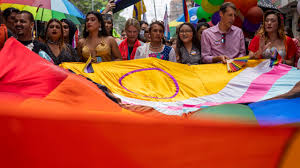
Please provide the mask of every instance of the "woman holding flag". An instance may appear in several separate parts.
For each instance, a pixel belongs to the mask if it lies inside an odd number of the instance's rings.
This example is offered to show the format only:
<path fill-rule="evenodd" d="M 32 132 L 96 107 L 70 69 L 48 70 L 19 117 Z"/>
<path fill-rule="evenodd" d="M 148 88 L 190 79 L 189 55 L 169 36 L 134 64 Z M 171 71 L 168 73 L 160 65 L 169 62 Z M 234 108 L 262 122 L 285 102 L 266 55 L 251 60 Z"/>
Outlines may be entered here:
<path fill-rule="evenodd" d="M 138 40 L 138 38 L 140 30 L 140 25 L 139 21 L 133 18 L 131 18 L 127 20 L 125 24 L 125 30 L 127 37 L 126 39 L 122 41 L 119 45 L 119 49 L 121 53 L 123 61 L 124 60 L 129 60 L 134 59 L 134 57 L 136 53 L 137 48 L 143 44 L 142 42 Z"/>
<path fill-rule="evenodd" d="M 184 23 L 180 25 L 178 29 L 177 36 L 176 51 L 178 62 L 185 64 L 196 65 L 201 63 L 201 52 L 200 54 L 201 49 L 200 45 L 200 41 L 198 40 L 197 33 L 194 27 L 191 23 Z"/>
<path fill-rule="evenodd" d="M 164 34 L 164 28 L 165 30 L 163 23 L 159 21 L 154 21 L 156 22 L 151 23 L 149 29 L 151 42 L 143 45 L 138 48 L 135 57 L 135 59 L 146 58 L 150 57 L 154 57 L 159 59 L 166 60 L 174 62 L 176 62 L 176 55 L 174 50 L 172 47 L 164 45 L 162 42 L 163 42 Z"/>

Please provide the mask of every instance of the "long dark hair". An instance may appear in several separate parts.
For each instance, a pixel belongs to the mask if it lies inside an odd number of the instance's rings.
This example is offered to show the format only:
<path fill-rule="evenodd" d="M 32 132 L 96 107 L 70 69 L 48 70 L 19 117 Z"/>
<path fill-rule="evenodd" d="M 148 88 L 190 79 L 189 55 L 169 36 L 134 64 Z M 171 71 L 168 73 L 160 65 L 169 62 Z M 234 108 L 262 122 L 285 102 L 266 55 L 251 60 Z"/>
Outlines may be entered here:
<path fill-rule="evenodd" d="M 65 48 L 64 39 L 63 29 L 61 21 L 58 20 L 58 19 L 52 18 L 54 19 L 49 20 L 49 22 L 47 23 L 45 35 L 46 39 L 46 42 L 47 44 L 49 39 L 48 34 L 48 29 L 50 25 L 52 22 L 55 22 L 59 23 L 59 24 L 61 28 L 60 31 L 61 29 L 61 36 L 59 40 L 59 47 L 62 48 L 60 49 Z"/>
<path fill-rule="evenodd" d="M 68 38 L 69 42 L 69 45 L 73 46 L 72 45 L 74 35 L 77 30 L 77 27 L 76 26 L 71 20 L 67 19 L 61 19 L 61 22 L 63 22 L 67 24 L 68 24 L 69 28 L 69 40 Z"/>
<path fill-rule="evenodd" d="M 91 14 L 95 15 L 97 18 L 101 26 L 101 30 L 98 31 L 98 37 L 103 36 L 108 36 L 108 34 L 106 30 L 104 21 L 101 14 L 99 12 L 93 11 L 91 11 L 87 13 L 86 17 Z M 89 33 L 86 28 L 86 19 L 85 22 L 83 34 L 83 37 L 86 38 L 88 37 Z"/>
<path fill-rule="evenodd" d="M 194 46 L 200 50 L 198 51 L 201 51 L 201 47 L 200 42 L 198 38 L 197 33 L 193 25 L 194 24 L 188 23 L 187 22 L 182 24 L 178 27 L 177 35 L 176 50 L 176 51 L 179 55 L 179 59 L 181 62 L 181 55 L 180 48 L 183 47 L 184 47 L 183 41 L 181 40 L 179 36 L 180 30 L 184 25 L 185 25 L 189 26 L 192 30 L 193 34 L 192 42 L 193 46 Z"/>

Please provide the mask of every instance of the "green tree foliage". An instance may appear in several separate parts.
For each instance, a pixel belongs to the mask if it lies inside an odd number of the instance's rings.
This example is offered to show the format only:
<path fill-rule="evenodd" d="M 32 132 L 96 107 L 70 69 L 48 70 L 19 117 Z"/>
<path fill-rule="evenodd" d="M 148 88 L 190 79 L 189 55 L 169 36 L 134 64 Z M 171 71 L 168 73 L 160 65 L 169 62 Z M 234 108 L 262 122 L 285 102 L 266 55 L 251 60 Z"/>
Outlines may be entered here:
<path fill-rule="evenodd" d="M 71 2 L 76 6 L 77 6 L 79 10 L 80 10 L 85 14 L 92 10 L 92 0 L 70 0 L 70 2 Z M 108 2 L 107 0 L 94 0 L 94 10 L 98 10 L 99 8 L 99 10 L 104 7 L 105 7 Z"/>

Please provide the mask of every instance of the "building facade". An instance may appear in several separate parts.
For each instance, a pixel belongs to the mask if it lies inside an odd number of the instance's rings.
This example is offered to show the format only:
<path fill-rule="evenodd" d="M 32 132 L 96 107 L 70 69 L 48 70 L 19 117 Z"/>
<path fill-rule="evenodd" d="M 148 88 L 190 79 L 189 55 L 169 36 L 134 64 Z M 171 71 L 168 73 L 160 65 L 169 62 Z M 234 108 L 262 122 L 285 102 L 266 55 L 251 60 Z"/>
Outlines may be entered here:
<path fill-rule="evenodd" d="M 182 0 L 171 0 L 170 5 L 170 13 L 169 20 L 171 21 L 176 20 L 179 16 L 183 14 L 183 7 Z M 187 0 L 187 4 L 188 8 L 191 8 L 193 5 L 193 1 L 189 0 Z"/>
<path fill-rule="evenodd" d="M 297 6 L 298 0 L 281 0 L 280 10 L 285 16 L 285 26 L 287 26 L 291 28 L 295 37 L 299 37 L 300 33 L 298 32 L 299 26 L 298 28 L 298 23 L 299 15 L 297 11 Z"/>

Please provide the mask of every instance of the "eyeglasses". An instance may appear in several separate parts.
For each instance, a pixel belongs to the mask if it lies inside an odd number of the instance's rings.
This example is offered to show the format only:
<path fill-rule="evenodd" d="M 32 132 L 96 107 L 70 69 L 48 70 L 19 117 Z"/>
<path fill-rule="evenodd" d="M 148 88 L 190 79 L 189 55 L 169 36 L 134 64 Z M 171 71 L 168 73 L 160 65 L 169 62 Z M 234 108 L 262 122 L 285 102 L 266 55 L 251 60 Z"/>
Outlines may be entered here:
<path fill-rule="evenodd" d="M 181 34 L 187 33 L 185 34 L 189 33 L 192 33 L 192 30 L 187 30 L 185 31 L 179 31 L 180 35 Z"/>
<path fill-rule="evenodd" d="M 221 43 L 224 44 L 225 42 L 225 38 L 226 34 L 223 33 L 221 36 Z"/>

